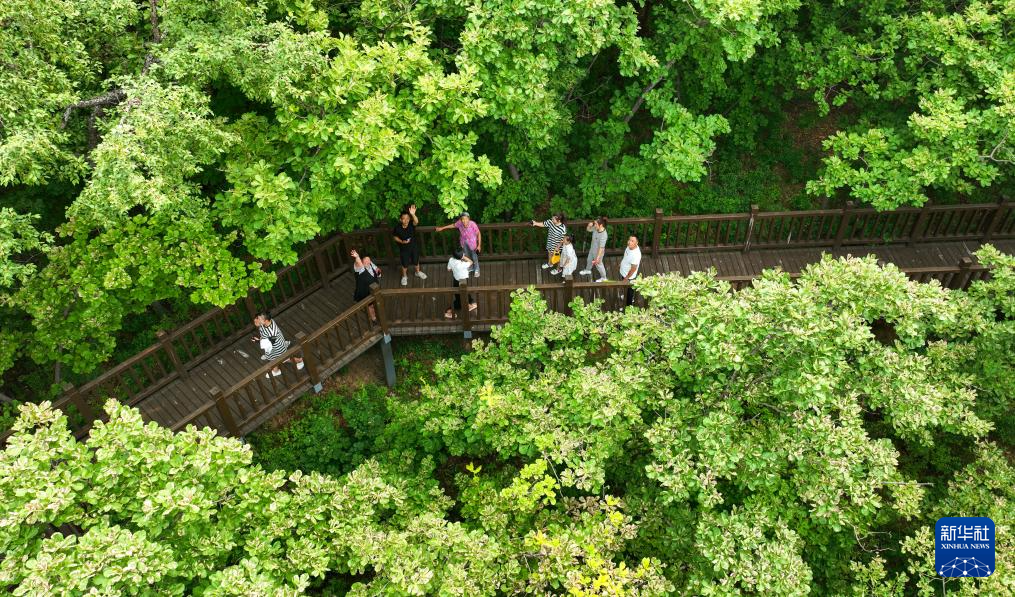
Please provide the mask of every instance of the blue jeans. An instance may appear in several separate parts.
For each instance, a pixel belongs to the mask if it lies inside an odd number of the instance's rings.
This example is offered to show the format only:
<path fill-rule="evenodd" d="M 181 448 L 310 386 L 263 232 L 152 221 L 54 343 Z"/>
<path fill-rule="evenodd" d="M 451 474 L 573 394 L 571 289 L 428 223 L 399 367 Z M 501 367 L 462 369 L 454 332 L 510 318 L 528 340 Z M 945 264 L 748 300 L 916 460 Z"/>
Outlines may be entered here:
<path fill-rule="evenodd" d="M 471 274 L 471 272 L 479 273 L 480 269 L 479 260 L 479 255 L 477 251 L 473 249 L 467 247 L 463 247 L 464 255 L 469 258 L 473 263 L 469 270 Z"/>

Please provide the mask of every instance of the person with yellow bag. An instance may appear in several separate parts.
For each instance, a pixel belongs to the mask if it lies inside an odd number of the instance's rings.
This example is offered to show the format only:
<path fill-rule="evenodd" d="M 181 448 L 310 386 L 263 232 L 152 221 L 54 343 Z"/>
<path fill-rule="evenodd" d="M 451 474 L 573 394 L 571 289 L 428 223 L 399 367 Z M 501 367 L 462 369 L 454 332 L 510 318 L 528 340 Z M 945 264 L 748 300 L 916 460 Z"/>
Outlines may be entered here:
<path fill-rule="evenodd" d="M 541 222 L 533 220 L 531 222 L 533 226 L 547 228 L 547 237 L 546 248 L 548 257 L 546 263 L 542 265 L 543 269 L 553 268 L 549 273 L 553 275 L 557 275 L 561 273 L 561 269 L 557 266 L 560 260 L 560 253 L 567 230 L 565 223 L 565 218 L 563 213 L 556 213 L 548 220 Z"/>

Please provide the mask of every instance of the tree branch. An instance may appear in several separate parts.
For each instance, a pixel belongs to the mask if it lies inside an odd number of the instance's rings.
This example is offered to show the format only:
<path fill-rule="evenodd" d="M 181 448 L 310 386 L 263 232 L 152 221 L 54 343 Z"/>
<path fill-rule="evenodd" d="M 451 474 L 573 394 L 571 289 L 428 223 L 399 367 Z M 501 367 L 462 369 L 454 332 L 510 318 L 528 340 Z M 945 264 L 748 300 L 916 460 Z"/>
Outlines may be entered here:
<path fill-rule="evenodd" d="M 116 88 L 102 95 L 70 105 L 66 108 L 63 116 L 61 128 L 66 127 L 74 110 L 88 108 L 96 108 L 116 105 L 126 98 L 126 94 L 122 89 Z"/>
<path fill-rule="evenodd" d="M 61 128 L 66 128 L 73 111 L 79 109 L 91 108 L 92 112 L 88 120 L 88 143 L 89 151 L 97 145 L 98 137 L 95 126 L 96 119 L 102 116 L 102 108 L 116 105 L 126 98 L 126 94 L 122 89 L 116 88 L 105 94 L 70 105 L 65 109 L 62 121 Z M 159 24 L 158 9 L 158 0 L 149 0 L 150 12 L 149 18 L 152 30 L 151 44 L 157 44 L 161 42 L 162 36 Z M 142 68 L 141 74 L 147 74 L 150 68 L 157 60 L 150 51 L 145 57 Z"/>
<path fill-rule="evenodd" d="M 647 94 L 652 91 L 655 87 L 665 79 L 669 71 L 675 63 L 675 59 L 671 59 L 664 67 L 664 72 L 656 79 L 649 84 L 641 93 L 627 116 L 624 120 L 625 124 L 629 123 L 633 117 L 640 108 L 644 101 Z"/>
<path fill-rule="evenodd" d="M 998 142 L 988 155 L 983 155 L 979 156 L 980 159 L 992 161 L 1001 164 L 1015 164 L 1014 160 L 999 159 L 994 156 L 998 150 L 1005 146 L 1008 136 L 1007 132 L 1002 139 Z"/>

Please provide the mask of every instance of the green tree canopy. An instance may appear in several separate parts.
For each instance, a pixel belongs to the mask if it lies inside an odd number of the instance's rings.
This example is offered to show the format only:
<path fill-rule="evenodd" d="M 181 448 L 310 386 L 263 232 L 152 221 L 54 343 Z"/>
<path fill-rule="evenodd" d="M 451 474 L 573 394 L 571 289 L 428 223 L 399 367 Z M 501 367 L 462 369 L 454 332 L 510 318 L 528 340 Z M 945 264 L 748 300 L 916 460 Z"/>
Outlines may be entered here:
<path fill-rule="evenodd" d="M 880 208 L 924 204 L 933 189 L 964 193 L 1011 178 L 1011 167 L 1015 162 L 1015 148 L 1010 139 L 1015 126 L 1015 52 L 1007 34 L 1013 23 L 1012 2 L 987 0 L 951 5 L 934 2 L 869 2 L 835 6 L 812 17 L 810 38 L 798 38 L 790 51 L 800 66 L 800 87 L 814 90 L 814 99 L 823 110 L 853 102 L 858 109 L 875 108 L 855 129 L 837 132 L 824 142 L 830 152 L 822 177 L 808 184 L 811 191 L 828 195 L 838 188 L 847 188 L 851 196 Z"/>
<path fill-rule="evenodd" d="M 1011 27 L 1010 1 L 979 1 L 955 6 L 931 2 L 676 1 L 622 0 L 366 0 L 348 3 L 278 0 L 25 2 L 0 0 L 0 194 L 23 246 L 4 249 L 0 271 L 23 271 L 5 290 L 2 370 L 19 358 L 61 364 L 83 374 L 108 359 L 126 322 L 158 302 L 224 305 L 274 282 L 259 269 L 258 260 L 290 265 L 308 239 L 337 230 L 369 226 L 416 202 L 427 224 L 469 208 L 486 219 L 509 216 L 524 220 L 549 206 L 584 215 L 642 215 L 655 207 L 694 211 L 744 209 L 757 195 L 801 192 L 839 199 L 849 196 L 882 208 L 983 196 L 983 189 L 1010 190 L 1012 179 L 1013 51 L 1004 34 Z M 783 142 L 801 114 L 830 112 L 827 122 L 802 132 L 814 142 L 803 157 L 781 159 L 768 154 L 800 150 Z M 788 167 L 794 170 L 792 188 L 781 188 Z M 825 157 L 820 173 L 805 165 Z"/>

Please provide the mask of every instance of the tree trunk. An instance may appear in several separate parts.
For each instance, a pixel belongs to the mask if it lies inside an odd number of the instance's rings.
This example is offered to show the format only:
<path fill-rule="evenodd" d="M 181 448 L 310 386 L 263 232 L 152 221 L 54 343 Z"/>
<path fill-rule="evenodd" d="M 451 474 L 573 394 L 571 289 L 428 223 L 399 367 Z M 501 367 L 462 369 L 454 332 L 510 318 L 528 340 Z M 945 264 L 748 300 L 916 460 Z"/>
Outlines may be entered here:
<path fill-rule="evenodd" d="M 156 313 L 161 317 L 166 317 L 171 314 L 171 309 L 161 300 L 156 300 L 152 302 L 151 306 Z"/>

